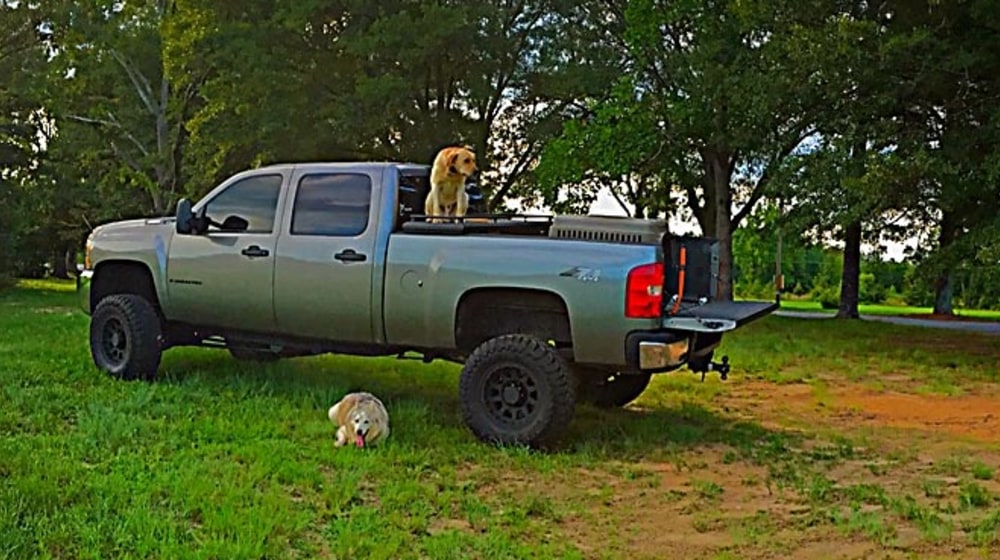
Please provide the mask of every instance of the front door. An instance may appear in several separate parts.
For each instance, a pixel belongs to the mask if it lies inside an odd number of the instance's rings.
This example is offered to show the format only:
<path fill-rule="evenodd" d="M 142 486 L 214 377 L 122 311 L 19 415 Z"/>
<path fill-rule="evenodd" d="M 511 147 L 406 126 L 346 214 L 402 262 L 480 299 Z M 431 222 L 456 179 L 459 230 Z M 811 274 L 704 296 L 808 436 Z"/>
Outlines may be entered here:
<path fill-rule="evenodd" d="M 288 171 L 262 170 L 252 175 L 239 178 L 220 190 L 207 202 L 205 215 L 214 223 L 204 234 L 175 234 L 170 245 L 167 270 L 169 297 L 168 317 L 175 317 L 194 324 L 266 332 L 274 329 L 273 278 L 281 189 Z M 218 226 L 233 216 L 245 219 L 248 227 L 242 230 L 228 230 Z"/>
<path fill-rule="evenodd" d="M 377 199 L 378 184 L 371 175 L 361 172 L 313 171 L 305 170 L 295 174 L 289 201 L 292 206 L 291 219 L 283 228 L 286 233 L 281 238 L 275 269 L 275 306 L 278 327 L 285 333 L 336 341 L 365 343 L 373 341 L 372 299 L 381 295 L 372 293 L 378 216 L 372 215 L 377 206 L 372 205 L 373 198 Z"/>

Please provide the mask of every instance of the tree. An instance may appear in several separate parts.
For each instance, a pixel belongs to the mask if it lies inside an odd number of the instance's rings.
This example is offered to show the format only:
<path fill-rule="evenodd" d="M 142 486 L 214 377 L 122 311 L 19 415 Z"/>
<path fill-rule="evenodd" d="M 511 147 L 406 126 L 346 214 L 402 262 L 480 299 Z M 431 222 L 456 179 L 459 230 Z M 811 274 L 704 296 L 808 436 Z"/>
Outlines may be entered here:
<path fill-rule="evenodd" d="M 22 207 L 25 191 L 30 185 L 33 173 L 44 156 L 37 134 L 47 125 L 41 101 L 39 86 L 35 78 L 44 66 L 51 39 L 44 14 L 40 6 L 24 3 L 16 3 L 0 0 L 0 283 L 4 283 L 10 275 L 20 272 L 24 267 L 39 266 L 24 245 L 25 230 L 29 224 Z"/>
<path fill-rule="evenodd" d="M 184 177 L 181 166 L 186 139 L 185 127 L 195 107 L 202 76 L 185 76 L 184 80 L 172 79 L 165 66 L 165 42 L 162 31 L 171 25 L 179 9 L 175 0 L 148 0 L 137 2 L 118 2 L 110 0 L 97 0 L 87 3 L 74 2 L 63 6 L 52 23 L 60 51 L 50 65 L 53 87 L 57 93 L 51 97 L 53 115 L 59 127 L 55 141 L 73 145 L 75 149 L 63 151 L 77 166 L 88 169 L 97 180 L 125 188 L 137 189 L 143 195 L 146 211 L 159 215 L 165 213 L 180 190 Z"/>
<path fill-rule="evenodd" d="M 593 12 L 608 29 L 608 39 L 626 53 L 625 76 L 608 92 L 606 99 L 590 105 L 599 131 L 582 132 L 594 123 L 567 125 L 563 137 L 552 143 L 551 159 L 560 159 L 568 154 L 586 153 L 585 164 L 606 174 L 610 164 L 623 168 L 640 161 L 657 178 L 655 197 L 669 208 L 669 189 L 679 188 L 704 234 L 719 239 L 720 257 L 719 298 L 732 298 L 732 234 L 761 198 L 768 194 L 774 175 L 812 134 L 822 115 L 836 109 L 843 90 L 837 79 L 843 42 L 858 36 L 849 21 L 838 19 L 838 2 L 813 1 L 807 10 L 798 2 L 768 1 L 742 3 L 664 2 L 658 0 L 592 2 Z M 641 122 L 642 138 L 626 138 L 636 130 L 631 126 L 619 127 L 623 116 L 627 122 Z M 575 170 L 566 174 L 570 182 L 582 175 Z M 619 169 L 612 167 L 610 176 L 618 176 Z"/>
<path fill-rule="evenodd" d="M 993 15 L 1000 6 L 995 0 L 971 0 L 952 3 L 923 2 L 919 3 L 895 2 L 896 24 L 922 35 L 924 47 L 912 63 L 911 82 L 921 94 L 911 111 L 922 119 L 924 134 L 919 160 L 923 160 L 928 193 L 924 203 L 931 207 L 936 239 L 935 250 L 921 262 L 921 272 L 933 278 L 934 313 L 951 314 L 955 283 L 954 271 L 968 261 L 976 261 L 981 231 L 990 231 L 1000 208 L 1000 117 L 995 101 L 1000 92 L 1000 26 Z"/>
<path fill-rule="evenodd" d="M 174 54 L 185 61 L 196 58 L 208 77 L 203 87 L 205 101 L 190 124 L 192 146 L 190 164 L 210 183 L 240 167 L 263 162 L 326 159 L 364 160 L 379 159 L 431 162 L 438 149 L 452 143 L 470 143 L 479 156 L 483 185 L 498 204 L 528 171 L 544 135 L 536 134 L 558 118 L 563 104 L 546 62 L 548 45 L 558 38 L 558 23 L 575 3 L 563 1 L 426 2 L 402 0 L 373 3 L 354 0 L 237 6 L 201 0 L 184 1 L 179 24 L 170 28 Z"/>

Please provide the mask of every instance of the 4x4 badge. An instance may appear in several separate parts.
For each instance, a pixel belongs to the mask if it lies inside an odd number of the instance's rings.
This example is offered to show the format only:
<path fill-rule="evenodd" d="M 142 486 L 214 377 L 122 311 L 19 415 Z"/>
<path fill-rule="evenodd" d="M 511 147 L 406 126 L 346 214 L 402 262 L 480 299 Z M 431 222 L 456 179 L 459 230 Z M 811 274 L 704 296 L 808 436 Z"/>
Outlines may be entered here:
<path fill-rule="evenodd" d="M 580 281 L 589 282 L 599 282 L 600 276 L 600 269 L 580 267 L 574 267 L 558 274 L 562 277 L 574 277 Z"/>

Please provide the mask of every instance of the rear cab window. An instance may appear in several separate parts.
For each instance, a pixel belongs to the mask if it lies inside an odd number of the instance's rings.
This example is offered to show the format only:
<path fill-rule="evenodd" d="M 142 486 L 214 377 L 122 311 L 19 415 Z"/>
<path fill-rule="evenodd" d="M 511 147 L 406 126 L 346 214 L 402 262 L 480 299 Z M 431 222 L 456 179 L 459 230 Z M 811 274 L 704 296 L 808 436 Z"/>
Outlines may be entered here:
<path fill-rule="evenodd" d="M 290 228 L 290 235 L 303 236 L 351 237 L 363 234 L 368 228 L 371 205 L 372 185 L 371 179 L 368 174 L 335 172 L 336 173 L 313 173 L 303 176 L 300 180 L 296 191 Z"/>

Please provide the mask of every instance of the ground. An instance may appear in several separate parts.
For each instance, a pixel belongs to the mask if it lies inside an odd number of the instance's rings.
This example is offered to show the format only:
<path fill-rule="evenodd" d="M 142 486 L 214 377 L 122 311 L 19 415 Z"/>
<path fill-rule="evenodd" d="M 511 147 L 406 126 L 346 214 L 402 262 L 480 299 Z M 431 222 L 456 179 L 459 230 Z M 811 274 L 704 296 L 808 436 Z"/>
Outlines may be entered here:
<path fill-rule="evenodd" d="M 173 349 L 164 356 L 161 379 L 151 383 L 119 383 L 96 372 L 87 353 L 86 324 L 67 285 L 35 283 L 0 297 L 0 538 L 0 557 L 451 558 L 996 558 L 1000 553 L 1000 385 L 1000 337 L 870 322 L 820 321 L 770 316 L 727 337 L 721 350 L 733 360 L 729 381 L 683 373 L 658 376 L 639 400 L 623 410 L 603 411 L 581 406 L 563 448 L 547 453 L 495 448 L 476 442 L 461 423 L 456 398 L 456 365 L 326 356 L 256 366 L 234 362 L 224 350 Z M 382 447 L 335 449 L 326 411 L 345 391 L 367 389 L 381 396 L 392 413 L 393 435 Z"/>

